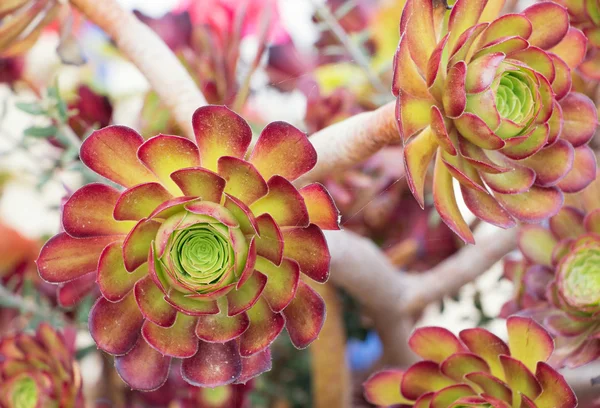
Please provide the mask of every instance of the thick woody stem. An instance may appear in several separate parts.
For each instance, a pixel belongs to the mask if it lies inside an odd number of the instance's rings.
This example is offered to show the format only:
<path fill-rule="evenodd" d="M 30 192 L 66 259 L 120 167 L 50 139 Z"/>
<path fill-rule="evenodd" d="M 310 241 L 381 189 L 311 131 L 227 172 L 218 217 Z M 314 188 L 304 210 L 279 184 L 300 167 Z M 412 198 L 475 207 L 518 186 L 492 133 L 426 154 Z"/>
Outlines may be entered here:
<path fill-rule="evenodd" d="M 347 407 L 351 406 L 351 384 L 350 371 L 346 359 L 346 334 L 344 324 L 342 306 L 335 286 L 329 283 L 318 284 L 308 279 L 305 281 L 321 295 L 327 306 L 327 317 L 317 340 L 315 340 L 309 349 L 311 355 L 313 394 L 313 407 L 320 408 Z"/>
<path fill-rule="evenodd" d="M 194 110 L 207 103 L 204 97 L 186 70 L 166 44 L 147 26 L 141 22 L 130 12 L 126 10 L 115 0 L 70 0 L 72 4 L 92 22 L 99 26 L 113 39 L 120 50 L 137 66 L 172 114 L 177 123 L 186 133 L 189 138 L 193 136 L 191 121 Z"/>
<path fill-rule="evenodd" d="M 370 157 L 386 145 L 400 141 L 400 137 L 397 129 L 395 117 L 395 102 L 390 102 L 374 111 L 361 113 L 323 129 L 311 135 L 310 140 L 318 153 L 318 160 L 316 166 L 309 172 L 296 181 L 296 185 L 303 185 L 315 180 L 321 179 L 325 176 L 334 172 L 346 169 Z"/>
<path fill-rule="evenodd" d="M 396 316 L 412 316 L 429 304 L 457 292 L 461 287 L 477 278 L 505 255 L 516 247 L 516 229 L 498 230 L 491 234 L 476 233 L 477 245 L 465 247 L 454 255 L 427 272 L 416 274 L 409 274 L 396 269 L 373 242 L 349 231 L 325 231 L 332 257 L 332 269 L 331 278 L 333 282 L 343 288 L 372 311 L 390 313 Z"/>

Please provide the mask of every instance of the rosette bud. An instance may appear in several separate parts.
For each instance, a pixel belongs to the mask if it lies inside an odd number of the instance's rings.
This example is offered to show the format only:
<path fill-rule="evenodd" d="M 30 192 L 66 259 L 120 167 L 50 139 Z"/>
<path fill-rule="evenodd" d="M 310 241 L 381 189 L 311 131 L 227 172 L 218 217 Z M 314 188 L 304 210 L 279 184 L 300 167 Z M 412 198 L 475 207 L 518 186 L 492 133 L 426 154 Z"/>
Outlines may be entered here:
<path fill-rule="evenodd" d="M 116 367 L 120 375 L 133 389 L 154 390 L 166 381 L 172 357 L 182 359 L 181 374 L 192 385 L 212 387 L 245 381 L 271 368 L 269 346 L 285 326 L 294 345 L 299 348 L 307 347 L 318 335 L 324 320 L 325 306 L 321 298 L 300 276 L 322 282 L 328 279 L 330 255 L 321 229 L 338 229 L 338 212 L 331 198 L 322 185 L 314 183 L 298 190 L 290 183 L 315 166 L 316 153 L 305 134 L 285 122 L 272 122 L 263 130 L 247 160 L 246 153 L 252 138 L 250 126 L 239 116 L 222 105 L 198 108 L 193 117 L 196 143 L 177 136 L 159 135 L 145 141 L 138 133 L 128 127 L 112 126 L 96 131 L 83 142 L 80 159 L 95 172 L 124 187 L 124 192 L 100 183 L 86 185 L 74 193 L 64 205 L 62 219 L 64 231 L 47 242 L 37 259 L 41 277 L 52 283 L 66 282 L 85 276 L 95 276 L 102 295 L 92 308 L 89 319 L 90 331 L 99 348 L 116 356 Z"/>
<path fill-rule="evenodd" d="M 597 127 L 597 114 L 593 102 L 584 95 L 571 92 L 571 70 L 579 65 L 585 54 L 587 40 L 581 31 L 570 26 L 567 10 L 556 3 L 546 2 L 537 3 L 519 14 L 509 14 L 496 18 L 503 4 L 500 0 L 458 0 L 450 10 L 429 0 L 408 0 L 400 24 L 401 37 L 395 59 L 394 93 L 397 97 L 397 119 L 404 146 L 405 165 L 410 188 L 419 203 L 423 206 L 425 181 L 430 162 L 435 159 L 433 186 L 434 203 L 443 220 L 466 242 L 473 243 L 473 237 L 458 208 L 454 193 L 453 178 L 458 181 L 466 205 L 478 218 L 503 228 L 514 226 L 516 221 L 537 222 L 555 214 L 563 204 L 563 192 L 577 192 L 587 185 L 595 178 L 595 158 L 587 144 Z"/>
<path fill-rule="evenodd" d="M 515 286 L 513 299 L 505 304 L 502 313 L 504 315 L 522 311 L 531 315 L 543 323 L 555 337 L 557 349 L 552 363 L 562 366 L 576 367 L 597 359 L 600 355 L 600 208 L 585 212 L 572 206 L 564 206 L 555 217 L 550 218 L 548 227 L 540 226 L 524 226 L 519 235 L 518 243 L 524 259 L 518 261 L 510 260 L 505 263 L 505 275 L 514 282 Z M 583 192 L 594 191 L 596 182 Z M 590 204 L 595 200 L 585 200 Z"/>
<path fill-rule="evenodd" d="M 49 325 L 42 323 L 38 328 L 35 336 L 21 333 L 0 339 L 0 406 L 10 408 L 63 407 L 70 407 L 83 406 L 84 402 L 81 391 L 82 382 L 78 365 L 74 360 L 73 337 L 69 341 Z"/>
<path fill-rule="evenodd" d="M 364 384 L 366 400 L 379 406 L 400 406 L 445 408 L 458 407 L 519 407 L 542 408 L 573 408 L 577 406 L 577 398 L 563 376 L 546 363 L 552 354 L 554 346 L 552 338 L 542 327 L 529 318 L 511 317 L 507 320 L 508 344 L 487 330 L 480 328 L 462 330 L 458 337 L 442 327 L 427 327 L 416 329 L 408 341 L 411 349 L 424 360 L 412 365 L 407 371 L 387 370 L 373 374 Z"/>

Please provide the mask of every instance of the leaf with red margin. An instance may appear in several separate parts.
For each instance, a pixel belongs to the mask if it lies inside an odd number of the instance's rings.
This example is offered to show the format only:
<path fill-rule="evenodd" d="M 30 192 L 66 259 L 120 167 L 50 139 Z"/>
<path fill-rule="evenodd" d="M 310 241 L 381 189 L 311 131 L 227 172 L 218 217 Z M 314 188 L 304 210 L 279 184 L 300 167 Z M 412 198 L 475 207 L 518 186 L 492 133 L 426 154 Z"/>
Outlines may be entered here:
<path fill-rule="evenodd" d="M 201 166 L 216 172 L 218 159 L 223 156 L 231 156 L 239 158 L 243 158 L 252 139 L 252 130 L 244 119 L 231 110 L 224 106 L 205 106 L 197 109 L 193 114 L 192 121 L 196 140 L 200 154 Z"/>
<path fill-rule="evenodd" d="M 299 284 L 295 296 L 289 305 L 282 311 L 286 321 L 286 327 L 292 343 L 296 348 L 301 349 L 308 347 L 318 336 L 322 328 L 325 319 L 326 311 L 325 303 L 321 296 L 305 282 L 299 280 Z"/>
<path fill-rule="evenodd" d="M 234 316 L 247 310 L 253 306 L 258 300 L 265 287 L 267 281 L 267 277 L 258 271 L 254 271 L 243 285 L 237 289 L 233 289 L 226 295 L 228 307 L 228 316 Z"/>
<path fill-rule="evenodd" d="M 549 227 L 553 234 L 560 239 L 573 238 L 575 239 L 585 234 L 586 230 L 584 224 L 584 212 L 576 208 L 565 206 L 560 210 L 558 214 L 553 217 L 549 220 Z"/>
<path fill-rule="evenodd" d="M 331 196 L 323 185 L 319 183 L 312 183 L 300 189 L 299 192 L 304 199 L 308 212 L 310 222 L 325 230 L 340 230 L 339 222 L 340 214 Z"/>
<path fill-rule="evenodd" d="M 408 405 L 412 404 L 412 401 L 405 398 L 400 392 L 400 386 L 404 372 L 396 369 L 386 369 L 372 374 L 363 384 L 365 398 L 369 403 L 380 406 L 400 405 L 404 404 Z"/>
<path fill-rule="evenodd" d="M 147 217 L 161 204 L 173 198 L 169 192 L 159 183 L 145 183 L 130 188 L 126 190 L 121 194 L 114 207 L 113 215 L 116 220 L 130 220 L 137 221 Z"/>
<path fill-rule="evenodd" d="M 432 159 L 437 149 L 438 145 L 436 137 L 431 128 L 427 127 L 425 130 L 411 140 L 404 148 L 404 160 L 408 185 L 411 191 L 421 208 L 424 208 L 424 190 L 426 174 Z"/>
<path fill-rule="evenodd" d="M 135 301 L 133 293 L 130 293 L 119 302 L 112 303 L 101 297 L 96 301 L 91 310 L 89 316 L 89 327 L 90 333 L 99 348 L 113 355 L 122 355 L 127 353 L 135 346 L 144 319 Z"/>
<path fill-rule="evenodd" d="M 199 153 L 198 148 L 191 140 L 177 136 L 164 135 L 160 134 L 149 139 L 140 146 L 137 152 L 137 156 L 144 165 L 158 177 L 164 187 L 175 195 L 181 195 L 181 191 L 177 184 L 170 177 L 172 173 L 183 168 L 196 167 L 200 165 Z"/>
<path fill-rule="evenodd" d="M 99 183 L 93 183 L 82 187 L 73 194 L 63 206 L 62 222 L 65 232 L 72 236 L 77 238 L 92 237 L 106 235 L 126 235 L 135 224 L 131 222 L 116 221 L 113 217 L 113 209 L 119 197 L 119 192 L 115 189 L 107 185 Z"/>
<path fill-rule="evenodd" d="M 448 117 L 453 118 L 457 118 L 464 112 L 466 105 L 466 97 L 465 84 L 467 72 L 467 68 L 464 61 L 460 61 L 449 69 L 447 78 L 445 84 L 444 91 L 442 94 L 444 109 Z"/>
<path fill-rule="evenodd" d="M 226 182 L 224 192 L 229 195 L 241 201 L 248 206 L 267 194 L 269 190 L 264 178 L 252 164 L 244 160 L 233 157 L 224 156 L 220 158 L 218 162 L 218 173 Z"/>
<path fill-rule="evenodd" d="M 115 359 L 115 366 L 120 378 L 133 389 L 144 391 L 151 391 L 160 388 L 167 380 L 169 374 L 171 359 L 170 357 L 162 355 L 148 345 L 144 339 L 140 336 L 134 348 L 127 354 L 123 356 L 117 356 Z"/>
<path fill-rule="evenodd" d="M 117 242 L 108 245 L 101 254 L 98 262 L 97 279 L 98 286 L 102 294 L 108 301 L 113 302 L 119 301 L 132 290 L 136 282 L 148 274 L 147 266 L 141 266 L 130 274 L 127 270 L 126 271 L 122 255 L 121 244 Z"/>
<path fill-rule="evenodd" d="M 510 195 L 496 193 L 495 197 L 508 212 L 517 219 L 524 222 L 533 223 L 540 222 L 554 215 L 559 211 L 563 204 L 564 200 L 563 194 L 555 187 L 544 188 L 533 185 L 529 191 L 518 194 Z"/>
<path fill-rule="evenodd" d="M 583 145 L 575 148 L 574 153 L 573 166 L 563 179 L 559 181 L 557 185 L 564 193 L 575 193 L 581 191 L 594 181 L 596 177 L 596 170 L 597 166 L 594 152 L 588 145 Z"/>
<path fill-rule="evenodd" d="M 577 404 L 577 399 L 571 388 L 562 375 L 557 372 L 550 366 L 543 362 L 537 364 L 536 375 L 536 379 L 540 382 L 543 392 L 535 401 L 536 406 L 541 407 L 568 408 L 574 408 Z"/>
<path fill-rule="evenodd" d="M 270 214 L 264 214 L 256 218 L 260 234 L 255 237 L 257 251 L 257 255 L 266 258 L 278 266 L 281 262 L 283 257 L 283 246 L 284 242 L 282 233 L 279 227 Z"/>
<path fill-rule="evenodd" d="M 242 371 L 235 383 L 240 383 L 244 384 L 255 377 L 271 370 L 272 366 L 271 352 L 269 347 L 264 350 L 249 357 L 242 357 L 241 361 L 242 363 Z"/>
<path fill-rule="evenodd" d="M 552 338 L 545 329 L 534 321 L 534 319 L 515 316 L 512 316 L 507 319 L 508 339 L 510 355 L 524 364 L 529 370 L 534 371 L 539 361 L 546 362 L 551 355 L 554 349 L 554 342 Z"/>
<path fill-rule="evenodd" d="M 552 264 L 552 252 L 557 243 L 556 239 L 548 229 L 544 227 L 536 225 L 527 225 L 520 229 L 518 237 L 518 245 L 525 258 L 536 264 L 544 265 L 550 267 Z"/>
<path fill-rule="evenodd" d="M 147 277 L 137 282 L 134 288 L 135 299 L 140 310 L 144 317 L 157 324 L 163 327 L 171 327 L 175 321 L 178 312 L 168 303 L 163 298 L 163 292 L 159 289 L 151 278 L 148 275 Z"/>
<path fill-rule="evenodd" d="M 80 150 L 80 158 L 83 163 L 98 174 L 112 181 L 125 187 L 129 187 L 143 183 L 156 182 L 157 178 L 137 159 L 137 150 L 144 140 L 135 130 L 124 126 L 113 125 L 93 132 L 83 143 Z"/>
<path fill-rule="evenodd" d="M 408 345 L 414 352 L 425 360 L 429 360 L 440 363 L 453 354 L 461 352 L 465 350 L 461 342 L 453 333 L 446 329 L 441 327 L 422 327 L 416 329 L 409 338 Z"/>
<path fill-rule="evenodd" d="M 283 231 L 284 247 L 283 256 L 295 261 L 299 264 L 301 272 L 316 281 L 322 283 L 326 282 L 329 276 L 329 269 L 331 257 L 324 234 L 317 225 L 311 224 L 308 227 L 288 229 Z"/>
<path fill-rule="evenodd" d="M 169 327 L 162 327 L 155 324 L 147 319 L 141 329 L 141 334 L 148 344 L 162 354 L 173 357 L 182 358 L 189 358 L 196 354 L 199 341 L 195 334 L 196 322 L 197 318 L 193 316 L 189 316 L 182 313 L 178 313 L 173 325 Z"/>
<path fill-rule="evenodd" d="M 485 360 L 489 367 L 493 376 L 500 376 L 504 373 L 498 357 L 500 354 L 510 355 L 509 349 L 505 342 L 495 335 L 485 329 L 477 328 L 463 330 L 459 333 L 459 337 L 471 352 L 477 355 Z"/>
<path fill-rule="evenodd" d="M 224 300 L 220 300 L 220 310 L 219 314 L 199 316 L 195 331 L 197 337 L 204 341 L 214 343 L 223 343 L 237 338 L 241 335 L 248 329 L 250 322 L 247 314 L 243 312 L 233 316 L 228 316 L 227 309 L 227 305 Z"/>
<path fill-rule="evenodd" d="M 466 374 L 466 379 L 478 385 L 483 391 L 486 399 L 489 396 L 495 399 L 508 403 L 512 402 L 513 394 L 508 385 L 495 376 L 484 372 L 478 372 L 474 373 Z"/>
<path fill-rule="evenodd" d="M 37 260 L 38 271 L 42 279 L 51 283 L 58 283 L 67 282 L 80 277 L 97 269 L 98 260 L 105 247 L 112 242 L 120 242 L 123 236 L 107 236 L 88 238 L 74 238 L 65 233 L 59 233 L 46 242 Z"/>
<path fill-rule="evenodd" d="M 434 205 L 440 216 L 446 225 L 464 241 L 471 244 L 475 243 L 473 235 L 460 212 L 457 204 L 452 181 L 452 177 L 442 160 L 441 148 L 437 154 L 434 171 L 433 188 Z"/>
<path fill-rule="evenodd" d="M 435 393 L 430 403 L 430 408 L 446 408 L 454 405 L 454 403 L 464 397 L 474 396 L 475 394 L 474 390 L 468 385 L 464 384 L 456 384 L 442 389 Z"/>
<path fill-rule="evenodd" d="M 275 175 L 268 182 L 269 191 L 266 196 L 253 203 L 250 208 L 256 217 L 266 213 L 271 215 L 280 227 L 295 226 L 303 227 L 309 225 L 309 215 L 303 198 L 293 185 L 283 177 Z"/>
<path fill-rule="evenodd" d="M 436 391 L 452 385 L 456 382 L 445 376 L 440 372 L 438 364 L 432 361 L 422 361 L 412 365 L 404 374 L 400 386 L 401 393 L 405 398 L 415 400 L 427 393 Z"/>
<path fill-rule="evenodd" d="M 249 158 L 249 162 L 253 164 L 264 178 L 268 179 L 275 175 L 278 175 L 292 181 L 303 175 L 314 167 L 317 161 L 317 154 L 306 134 L 293 126 L 285 122 L 278 121 L 270 123 L 263 129 Z"/>
<path fill-rule="evenodd" d="M 563 117 L 563 128 L 560 137 L 569 142 L 575 147 L 586 144 L 590 141 L 594 134 L 598 125 L 598 117 L 596 108 L 593 102 L 585 95 L 579 93 L 571 92 L 559 102 L 562 109 Z"/>
<path fill-rule="evenodd" d="M 269 346 L 281 332 L 285 325 L 285 320 L 281 314 L 272 312 L 264 299 L 259 298 L 258 302 L 251 308 L 247 312 L 250 322 L 250 327 L 240 336 L 240 354 L 244 357 L 250 356 L 263 350 Z"/>
<path fill-rule="evenodd" d="M 560 180 L 564 178 L 573 166 L 574 150 L 570 143 L 566 142 L 565 140 L 559 139 L 552 145 L 541 150 L 523 161 L 525 165 L 535 171 L 536 175 L 536 179 L 535 184 L 541 187 L 549 187 L 557 184 Z"/>
<path fill-rule="evenodd" d="M 566 9 L 558 4 L 547 1 L 532 5 L 522 12 L 532 24 L 532 32 L 528 40 L 531 45 L 544 49 L 548 49 L 560 43 L 567 34 L 569 27 L 569 17 Z"/>
<path fill-rule="evenodd" d="M 586 55 L 587 45 L 587 39 L 584 33 L 578 29 L 573 27 L 570 27 L 566 35 L 562 40 L 562 41 L 552 48 L 549 51 L 555 54 L 568 65 L 569 68 L 574 69 L 580 65 Z"/>
<path fill-rule="evenodd" d="M 458 382 L 464 381 L 464 375 L 476 372 L 490 372 L 489 365 L 480 357 L 473 353 L 465 352 L 460 352 L 449 356 L 444 360 L 440 366 L 440 371 L 448 377 Z"/>
<path fill-rule="evenodd" d="M 200 342 L 198 351 L 193 357 L 182 360 L 181 370 L 181 374 L 184 380 L 192 385 L 199 387 L 215 387 L 230 384 L 238 379 L 242 370 L 242 363 L 235 341 L 231 341 L 226 343 L 212 343 Z"/>
<path fill-rule="evenodd" d="M 138 222 L 138 223 L 130 232 L 125 239 L 122 245 L 122 254 L 126 270 L 132 272 L 147 261 L 151 244 L 155 238 L 157 232 L 161 225 L 161 224 L 153 220 L 143 219 Z"/>
<path fill-rule="evenodd" d="M 274 312 L 279 312 L 285 308 L 293 299 L 297 289 L 300 275 L 300 268 L 297 262 L 287 258 L 283 259 L 282 263 L 278 266 L 274 264 L 266 258 L 258 257 L 255 267 L 257 271 L 259 271 L 267 276 L 267 283 L 262 295 Z"/>
<path fill-rule="evenodd" d="M 256 218 L 252 212 L 244 203 L 233 197 L 227 194 L 226 194 L 223 206 L 232 213 L 239 223 L 239 227 L 244 235 L 250 235 L 259 234 L 259 230 Z"/>
<path fill-rule="evenodd" d="M 174 181 L 181 190 L 185 196 L 192 196 L 199 197 L 206 201 L 220 203 L 225 186 L 225 180 L 215 173 L 209 170 L 199 167 L 193 167 L 191 168 L 185 168 L 175 171 L 170 174 L 170 178 Z"/>
<path fill-rule="evenodd" d="M 513 393 L 513 398 L 517 398 L 522 394 L 532 399 L 538 398 L 542 390 L 541 386 L 533 374 L 522 362 L 515 358 L 501 354 L 500 360 L 503 367 L 506 381 Z M 512 402 L 517 405 L 516 401 Z"/>

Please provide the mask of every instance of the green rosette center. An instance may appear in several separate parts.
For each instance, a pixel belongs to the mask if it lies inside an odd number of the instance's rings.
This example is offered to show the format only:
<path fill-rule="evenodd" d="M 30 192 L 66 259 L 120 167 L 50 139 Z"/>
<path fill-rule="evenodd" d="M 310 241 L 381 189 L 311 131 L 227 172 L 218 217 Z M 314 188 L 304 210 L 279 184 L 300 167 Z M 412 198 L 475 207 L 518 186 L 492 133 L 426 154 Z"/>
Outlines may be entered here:
<path fill-rule="evenodd" d="M 518 71 L 507 71 L 502 74 L 496 92 L 496 105 L 498 112 L 502 118 L 507 119 L 517 124 L 521 124 L 530 120 L 535 109 L 534 96 L 531 89 L 530 78 L 525 74 Z"/>
<path fill-rule="evenodd" d="M 579 246 L 576 245 L 572 252 L 563 258 L 559 267 L 558 274 L 561 292 L 563 296 L 571 306 L 581 308 L 598 307 L 600 304 L 600 242 L 592 242 Z"/>
<path fill-rule="evenodd" d="M 168 252 L 168 263 L 171 267 L 175 279 L 187 287 L 202 291 L 203 287 L 216 284 L 233 268 L 235 261 L 234 250 L 229 240 L 227 228 L 220 223 L 197 223 L 180 230 L 175 231 L 169 239 Z"/>
<path fill-rule="evenodd" d="M 12 403 L 14 407 L 23 408 L 33 408 L 37 406 L 38 400 L 38 393 L 37 386 L 35 380 L 27 376 L 17 381 L 14 385 L 12 393 Z"/>

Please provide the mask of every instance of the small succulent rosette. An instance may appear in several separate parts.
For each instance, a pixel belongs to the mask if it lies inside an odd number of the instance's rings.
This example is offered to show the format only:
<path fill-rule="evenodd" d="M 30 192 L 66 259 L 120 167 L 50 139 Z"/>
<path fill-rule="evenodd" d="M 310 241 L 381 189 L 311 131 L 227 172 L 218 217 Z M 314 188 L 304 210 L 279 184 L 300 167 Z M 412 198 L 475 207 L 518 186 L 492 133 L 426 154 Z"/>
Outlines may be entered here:
<path fill-rule="evenodd" d="M 588 50 L 585 60 L 579 65 L 578 70 L 587 77 L 596 80 L 600 80 L 600 2 L 597 0 L 583 1 L 585 0 L 557 0 L 558 3 L 566 7 L 569 13 L 571 25 L 578 28 L 583 31 L 588 40 Z"/>
<path fill-rule="evenodd" d="M 600 358 L 600 208 L 586 213 L 574 207 L 566 206 L 556 215 L 549 220 L 548 227 L 538 226 L 525 226 L 519 234 L 519 247 L 523 255 L 523 260 L 508 260 L 505 265 L 505 275 L 515 283 L 514 298 L 505 304 L 502 311 L 504 315 L 517 312 L 528 314 L 543 322 L 545 327 L 555 336 L 557 351 L 552 361 L 557 365 L 576 367 Z"/>
<path fill-rule="evenodd" d="M 4 337 L 0 341 L 0 406 L 7 408 L 28 408 L 51 407 L 63 408 L 83 406 L 83 399 L 81 391 L 82 382 L 79 368 L 74 358 L 74 336 L 64 336 L 47 324 L 42 323 L 34 335 L 21 333 Z"/>
<path fill-rule="evenodd" d="M 0 3 L 0 31 L 1 35 L 0 46 L 0 55 L 6 57 L 10 57 L 22 54 L 31 48 L 35 43 L 44 29 L 57 15 L 63 3 L 58 0 L 11 0 Z"/>
<path fill-rule="evenodd" d="M 571 71 L 584 59 L 587 40 L 580 30 L 570 27 L 567 10 L 554 2 L 538 2 L 520 13 L 497 16 L 504 3 L 500 0 L 458 0 L 449 11 L 439 2 L 427 0 L 407 0 L 400 24 L 401 37 L 395 59 L 393 92 L 397 97 L 397 120 L 403 143 L 407 179 L 415 199 L 423 206 L 426 178 L 431 160 L 435 161 L 432 190 L 434 203 L 443 220 L 466 242 L 473 243 L 473 236 L 458 207 L 454 194 L 453 179 L 457 180 L 466 205 L 476 217 L 505 229 L 514 226 L 516 220 L 535 223 L 556 214 L 563 203 L 563 192 L 578 192 L 594 180 L 596 164 L 593 152 L 587 145 L 597 128 L 597 113 L 593 102 L 585 95 L 571 92 Z"/>
<path fill-rule="evenodd" d="M 460 332 L 458 338 L 448 330 L 438 327 L 427 327 L 416 329 L 408 341 L 411 349 L 424 360 L 413 365 L 405 371 L 395 370 L 386 370 L 373 374 L 364 385 L 366 400 L 379 406 L 404 405 L 408 406 L 445 408 L 458 407 L 486 407 L 573 408 L 577 406 L 577 398 L 563 377 L 546 362 L 554 352 L 553 340 L 545 330 L 531 319 L 520 317 L 511 317 L 507 320 L 508 344 L 487 330 L 480 328 L 467 329 Z"/>
<path fill-rule="evenodd" d="M 316 163 L 316 153 L 305 134 L 287 123 L 275 122 L 265 126 L 248 159 L 244 159 L 252 138 L 251 129 L 244 119 L 222 105 L 198 108 L 193 117 L 196 142 L 178 136 L 158 135 L 146 141 L 132 129 L 121 126 L 111 126 L 95 132 L 82 144 L 80 159 L 95 172 L 124 187 L 124 191 L 99 183 L 89 184 L 76 191 L 64 205 L 62 219 L 64 232 L 51 239 L 41 251 L 38 263 L 39 274 L 48 282 L 59 283 L 87 276 L 95 276 L 102 295 L 92 308 L 89 319 L 90 331 L 99 348 L 116 356 L 116 368 L 121 376 L 133 389 L 154 390 L 166 381 L 172 357 L 182 359 L 181 374 L 192 385 L 213 387 L 246 380 L 271 368 L 269 346 L 285 326 L 294 345 L 299 348 L 307 347 L 318 335 L 324 321 L 325 307 L 323 300 L 300 276 L 324 283 L 328 279 L 330 256 L 322 229 L 338 229 L 338 212 L 331 198 L 322 185 L 314 183 L 297 190 L 291 182 L 310 170 Z"/>

